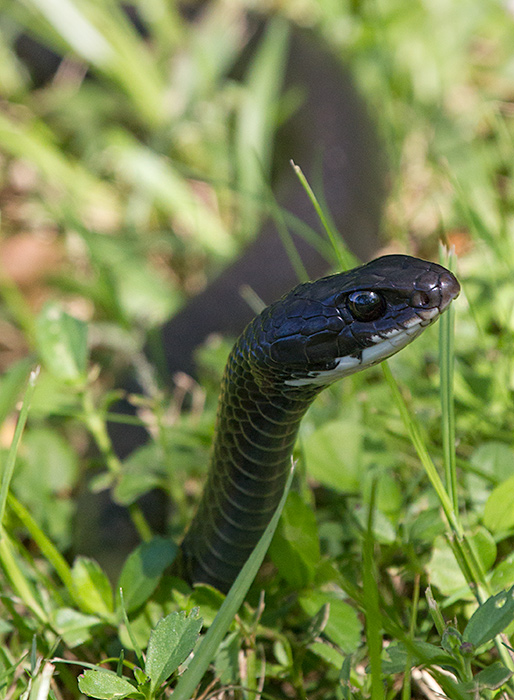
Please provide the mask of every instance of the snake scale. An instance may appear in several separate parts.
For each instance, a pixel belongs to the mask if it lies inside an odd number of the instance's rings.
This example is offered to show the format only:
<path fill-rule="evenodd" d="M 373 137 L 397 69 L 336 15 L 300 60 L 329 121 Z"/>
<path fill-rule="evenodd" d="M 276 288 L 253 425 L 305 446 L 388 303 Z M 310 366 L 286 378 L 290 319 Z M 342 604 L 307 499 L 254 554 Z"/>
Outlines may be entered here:
<path fill-rule="evenodd" d="M 199 507 L 181 545 L 180 572 L 191 583 L 206 582 L 226 593 L 269 523 L 282 494 L 291 464 L 291 457 L 301 420 L 315 397 L 328 385 L 337 379 L 376 364 L 391 356 L 415 338 L 443 312 L 461 290 L 453 274 L 440 265 L 404 255 L 388 255 L 349 271 L 298 285 L 279 300 L 266 308 L 250 322 L 231 350 L 223 376 L 210 469 Z"/>

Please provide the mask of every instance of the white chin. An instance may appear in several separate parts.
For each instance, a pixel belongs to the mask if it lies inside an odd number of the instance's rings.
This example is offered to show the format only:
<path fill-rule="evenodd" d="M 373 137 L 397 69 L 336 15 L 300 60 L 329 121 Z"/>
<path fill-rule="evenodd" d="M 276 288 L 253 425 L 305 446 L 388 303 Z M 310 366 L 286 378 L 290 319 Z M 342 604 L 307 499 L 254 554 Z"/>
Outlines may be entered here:
<path fill-rule="evenodd" d="M 419 335 L 435 316 L 429 319 L 421 319 L 417 322 L 404 329 L 395 329 L 387 334 L 373 336 L 374 344 L 360 351 L 356 354 L 343 357 L 336 359 L 336 364 L 331 370 L 310 371 L 306 377 L 286 380 L 285 385 L 298 387 L 307 386 L 323 386 L 329 384 L 338 379 L 379 363 L 391 356 L 408 344 Z"/>

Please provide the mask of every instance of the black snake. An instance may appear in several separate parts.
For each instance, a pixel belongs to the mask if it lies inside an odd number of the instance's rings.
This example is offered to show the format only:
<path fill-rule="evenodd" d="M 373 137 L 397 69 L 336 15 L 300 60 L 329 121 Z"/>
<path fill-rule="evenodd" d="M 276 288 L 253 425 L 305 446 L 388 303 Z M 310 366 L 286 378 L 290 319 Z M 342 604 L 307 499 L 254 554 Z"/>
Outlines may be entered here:
<path fill-rule="evenodd" d="M 222 380 L 211 466 L 199 508 L 181 545 L 180 573 L 191 582 L 205 582 L 227 592 L 265 529 L 280 499 L 291 464 L 291 456 L 301 420 L 316 395 L 334 380 L 383 361 L 413 340 L 444 311 L 460 291 L 459 284 L 451 272 L 437 264 L 402 255 L 383 256 L 361 267 L 297 286 L 278 301 L 265 308 L 246 328 L 231 351 Z"/>

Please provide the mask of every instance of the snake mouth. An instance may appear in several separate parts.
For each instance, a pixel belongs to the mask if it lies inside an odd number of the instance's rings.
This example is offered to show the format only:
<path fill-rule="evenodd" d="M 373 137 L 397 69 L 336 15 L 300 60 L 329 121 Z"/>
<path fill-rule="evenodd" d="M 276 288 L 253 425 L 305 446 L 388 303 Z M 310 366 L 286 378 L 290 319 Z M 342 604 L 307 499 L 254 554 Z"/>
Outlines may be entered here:
<path fill-rule="evenodd" d="M 313 370 L 308 372 L 306 376 L 286 380 L 285 384 L 295 387 L 312 386 L 325 386 L 339 379 L 386 360 L 421 334 L 426 327 L 432 324 L 447 307 L 448 307 L 454 297 L 437 307 L 422 309 L 416 309 L 411 317 L 392 329 L 369 337 L 370 345 L 346 356 L 335 358 L 335 365 L 328 370 Z"/>
<path fill-rule="evenodd" d="M 433 323 L 442 312 L 439 308 L 435 307 L 430 309 L 420 310 L 412 317 L 401 326 L 384 333 L 371 336 L 372 344 L 355 354 L 355 358 L 359 362 L 352 366 L 354 371 L 366 367 L 374 365 L 388 358 L 420 335 L 425 328 Z"/>

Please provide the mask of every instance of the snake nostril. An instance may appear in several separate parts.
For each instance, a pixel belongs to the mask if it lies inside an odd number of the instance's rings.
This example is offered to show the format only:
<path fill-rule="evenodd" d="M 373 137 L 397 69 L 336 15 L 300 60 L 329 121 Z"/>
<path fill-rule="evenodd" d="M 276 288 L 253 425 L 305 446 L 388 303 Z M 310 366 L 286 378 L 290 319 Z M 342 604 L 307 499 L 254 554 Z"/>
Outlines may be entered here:
<path fill-rule="evenodd" d="M 412 305 L 416 307 L 425 307 L 430 306 L 431 301 L 428 293 L 423 291 L 416 291 L 412 297 Z"/>

